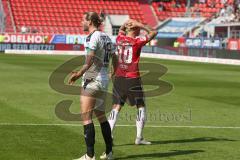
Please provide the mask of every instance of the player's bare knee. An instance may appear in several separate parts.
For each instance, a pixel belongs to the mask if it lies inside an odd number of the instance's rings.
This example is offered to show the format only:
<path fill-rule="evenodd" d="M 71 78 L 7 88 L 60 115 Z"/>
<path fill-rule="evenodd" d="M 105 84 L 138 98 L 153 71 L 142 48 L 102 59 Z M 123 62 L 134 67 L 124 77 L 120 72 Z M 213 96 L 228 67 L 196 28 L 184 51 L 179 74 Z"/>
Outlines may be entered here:
<path fill-rule="evenodd" d="M 86 113 L 81 113 L 81 118 L 85 126 L 86 123 L 87 124 L 91 123 L 92 121 L 92 112 L 84 112 Z"/>
<path fill-rule="evenodd" d="M 81 114 L 81 118 L 84 126 L 85 125 L 92 123 L 92 113 L 86 112 L 88 113 L 83 113 Z"/>

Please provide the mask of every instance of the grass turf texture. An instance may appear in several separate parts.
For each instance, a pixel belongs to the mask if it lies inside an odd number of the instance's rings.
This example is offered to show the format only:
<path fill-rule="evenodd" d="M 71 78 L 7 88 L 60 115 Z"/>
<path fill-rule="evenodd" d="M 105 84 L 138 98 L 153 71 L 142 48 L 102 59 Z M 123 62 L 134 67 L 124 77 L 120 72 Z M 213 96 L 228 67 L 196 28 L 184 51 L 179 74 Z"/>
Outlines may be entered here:
<path fill-rule="evenodd" d="M 79 113 L 79 107 L 78 96 L 65 95 L 56 92 L 50 88 L 48 82 L 50 74 L 60 65 L 73 57 L 71 56 L 8 55 L 0 54 L 0 147 L 0 159 L 5 160 L 9 159 L 14 160 L 67 160 L 80 157 L 85 151 L 82 126 L 50 126 L 19 126 L 13 124 L 77 124 L 81 122 L 66 122 L 57 118 L 54 111 L 56 103 L 64 99 L 73 99 L 74 101 L 71 111 L 75 113 Z M 160 60 L 145 58 L 141 61 L 159 63 L 168 68 L 168 72 L 160 78 L 174 85 L 174 89 L 168 94 L 147 99 L 148 112 L 150 117 L 147 126 L 155 125 L 162 126 L 232 126 L 240 126 L 239 122 L 240 104 L 240 77 L 239 66 L 222 65 Z M 144 134 L 147 139 L 154 143 L 150 146 L 137 146 L 133 145 L 135 138 L 135 127 L 117 127 L 115 130 L 115 142 L 114 153 L 116 159 L 151 159 L 155 160 L 160 159 L 195 160 L 203 160 L 207 159 L 216 160 L 236 160 L 240 159 L 239 146 L 240 148 L 240 129 L 187 128 L 145 128 Z M 135 124 L 135 116 L 136 110 L 127 106 L 121 112 L 118 124 Z M 104 150 L 104 144 L 99 127 L 96 127 L 96 159 Z M 13 125 L 4 125 L 4 123 L 9 123 Z"/>

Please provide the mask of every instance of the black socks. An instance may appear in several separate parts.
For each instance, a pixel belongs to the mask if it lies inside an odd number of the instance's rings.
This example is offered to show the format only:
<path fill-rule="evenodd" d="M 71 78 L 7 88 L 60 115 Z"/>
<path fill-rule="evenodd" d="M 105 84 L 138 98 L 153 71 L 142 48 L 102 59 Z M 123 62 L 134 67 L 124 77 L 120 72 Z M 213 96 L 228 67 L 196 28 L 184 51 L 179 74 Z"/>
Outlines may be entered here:
<path fill-rule="evenodd" d="M 87 155 L 92 158 L 93 156 L 94 158 L 94 152 L 95 136 L 95 132 L 94 125 L 93 123 L 89 123 L 91 124 L 84 125 L 84 135 L 87 148 Z M 101 129 L 102 133 L 106 146 L 106 154 L 109 154 L 112 150 L 112 142 L 111 129 L 109 124 L 108 121 L 107 121 L 100 124 L 101 125 Z"/>
<path fill-rule="evenodd" d="M 106 146 L 106 154 L 109 154 L 112 150 L 112 142 L 111 129 L 108 121 L 104 122 L 100 124 L 101 125 L 101 129 L 102 133 Z"/>
<path fill-rule="evenodd" d="M 84 125 L 84 134 L 85 140 L 87 147 L 87 155 L 92 158 L 93 156 L 94 158 L 94 152 L 95 136 L 95 132 L 94 125 L 93 123 L 89 123 L 91 124 Z"/>

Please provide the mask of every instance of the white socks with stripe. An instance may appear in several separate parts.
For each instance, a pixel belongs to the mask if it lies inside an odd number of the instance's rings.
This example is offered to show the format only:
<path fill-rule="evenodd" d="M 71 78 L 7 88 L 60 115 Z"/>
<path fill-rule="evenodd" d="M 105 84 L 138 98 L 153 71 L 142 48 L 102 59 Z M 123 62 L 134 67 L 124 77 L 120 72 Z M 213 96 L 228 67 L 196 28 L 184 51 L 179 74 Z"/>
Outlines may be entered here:
<path fill-rule="evenodd" d="M 116 109 L 112 109 L 112 110 L 108 118 L 108 121 L 110 125 L 111 129 L 112 133 L 115 126 L 118 116 L 119 111 Z"/>
<path fill-rule="evenodd" d="M 146 118 L 146 111 L 145 107 L 140 107 L 139 109 L 138 107 L 136 121 L 137 134 L 137 138 L 143 138 L 142 132 L 145 124 Z M 108 118 L 108 121 L 110 125 L 112 133 L 113 133 L 114 128 L 118 117 L 119 111 L 115 109 L 112 109 L 112 110 Z"/>
<path fill-rule="evenodd" d="M 143 138 L 142 133 L 145 123 L 146 117 L 146 111 L 145 107 L 140 107 L 139 109 L 138 107 L 136 122 L 137 134 L 137 138 Z"/>

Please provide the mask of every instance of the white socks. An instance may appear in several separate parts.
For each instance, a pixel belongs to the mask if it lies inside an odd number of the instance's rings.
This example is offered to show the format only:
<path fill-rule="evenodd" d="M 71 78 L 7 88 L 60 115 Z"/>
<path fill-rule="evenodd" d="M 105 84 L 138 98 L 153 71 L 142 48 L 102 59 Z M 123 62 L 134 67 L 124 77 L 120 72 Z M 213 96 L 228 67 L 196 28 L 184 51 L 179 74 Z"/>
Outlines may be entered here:
<path fill-rule="evenodd" d="M 110 125 L 111 129 L 112 133 L 115 126 L 118 116 L 119 111 L 115 109 L 112 109 L 112 110 L 108 118 L 108 121 Z"/>
<path fill-rule="evenodd" d="M 142 108 L 138 108 L 136 122 L 137 134 L 137 138 L 143 138 L 142 134 L 142 130 L 143 130 L 146 118 L 146 113 L 145 109 L 146 111 L 145 107 L 140 107 Z"/>
<path fill-rule="evenodd" d="M 137 138 L 141 138 L 143 137 L 142 132 L 145 124 L 146 118 L 146 111 L 145 107 L 140 107 L 142 108 L 138 108 L 137 113 L 136 122 L 137 134 Z M 112 133 L 113 133 L 114 128 L 118 117 L 119 111 L 115 109 L 112 109 L 112 110 L 108 118 L 108 121 L 110 125 Z"/>

